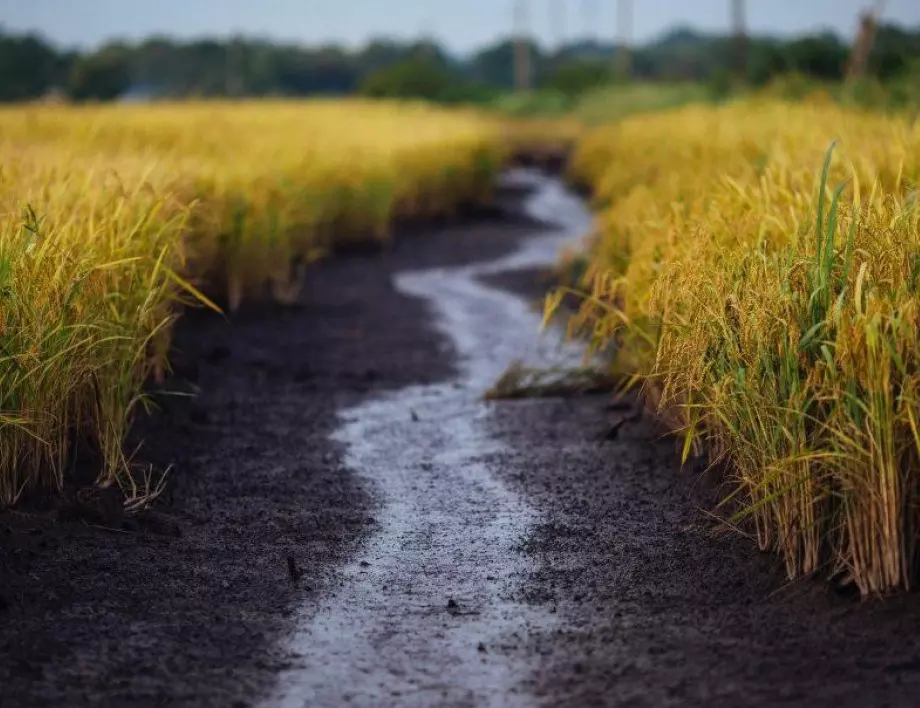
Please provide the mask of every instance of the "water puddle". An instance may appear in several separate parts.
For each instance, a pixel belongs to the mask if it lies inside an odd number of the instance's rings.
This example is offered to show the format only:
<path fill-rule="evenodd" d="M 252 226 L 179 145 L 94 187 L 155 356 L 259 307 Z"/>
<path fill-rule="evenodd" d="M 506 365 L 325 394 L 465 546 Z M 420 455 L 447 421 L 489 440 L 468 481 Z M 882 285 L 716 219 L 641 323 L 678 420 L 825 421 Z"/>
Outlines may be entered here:
<path fill-rule="evenodd" d="M 279 690 L 267 705 L 288 707 L 356 705 L 449 706 L 534 705 L 523 682 L 530 675 L 522 645 L 530 630 L 551 628 L 555 616 L 515 600 L 530 566 L 517 547 L 540 517 L 524 500 L 503 485 L 493 472 L 506 450 L 488 432 L 489 407 L 480 397 L 514 358 L 535 366 L 581 362 L 581 351 L 539 331 L 540 317 L 524 300 L 481 283 L 478 276 L 553 264 L 563 246 L 576 244 L 589 227 L 591 216 L 584 204 L 559 182 L 522 170 L 508 175 L 508 181 L 527 181 L 536 188 L 525 207 L 531 216 L 560 226 L 526 240 L 519 250 L 502 259 L 461 267 L 401 273 L 395 280 L 399 291 L 427 300 L 460 359 L 460 376 L 445 384 L 414 386 L 376 398 L 341 413 L 343 422 L 334 437 L 346 445 L 346 466 L 368 479 L 384 502 L 377 516 L 380 530 L 341 572 L 341 581 L 319 607 L 308 607 L 287 647 L 298 659 L 280 679 Z"/>

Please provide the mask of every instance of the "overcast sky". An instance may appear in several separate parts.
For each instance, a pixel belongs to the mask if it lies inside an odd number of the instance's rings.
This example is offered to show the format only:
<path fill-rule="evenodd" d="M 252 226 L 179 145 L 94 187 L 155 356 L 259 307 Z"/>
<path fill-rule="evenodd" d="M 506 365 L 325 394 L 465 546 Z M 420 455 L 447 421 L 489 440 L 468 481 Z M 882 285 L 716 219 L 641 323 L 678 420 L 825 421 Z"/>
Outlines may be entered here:
<path fill-rule="evenodd" d="M 373 36 L 416 37 L 423 33 L 432 34 L 455 52 L 469 52 L 510 31 L 513 0 L 0 0 L 0 23 L 7 31 L 36 30 L 56 43 L 67 46 L 89 47 L 113 38 L 135 39 L 156 33 L 185 38 L 207 35 L 220 36 L 236 33 L 307 43 L 340 42 L 355 46 Z M 860 10 L 872 4 L 872 0 L 747 0 L 748 25 L 752 32 L 791 34 L 829 28 L 851 37 Z M 551 45 L 562 32 L 567 38 L 591 36 L 609 39 L 615 37 L 616 0 L 529 0 L 530 26 L 540 40 Z M 640 43 L 680 23 L 708 30 L 725 30 L 729 25 L 729 0 L 634 0 L 634 36 Z M 886 19 L 920 27 L 920 0 L 887 0 Z M 564 7 L 564 23 L 554 19 L 553 3 Z"/>

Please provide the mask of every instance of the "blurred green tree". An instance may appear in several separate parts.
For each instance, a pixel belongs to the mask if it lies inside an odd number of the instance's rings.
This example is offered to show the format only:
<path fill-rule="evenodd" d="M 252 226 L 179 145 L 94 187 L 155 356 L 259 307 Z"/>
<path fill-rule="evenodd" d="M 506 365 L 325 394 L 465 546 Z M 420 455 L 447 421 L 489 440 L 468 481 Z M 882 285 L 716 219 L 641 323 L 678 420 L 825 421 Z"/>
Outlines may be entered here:
<path fill-rule="evenodd" d="M 386 68 L 373 71 L 364 79 L 359 88 L 359 93 L 368 97 L 381 98 L 410 98 L 436 100 L 445 92 L 451 83 L 451 79 L 446 70 L 434 62 L 410 59 Z"/>
<path fill-rule="evenodd" d="M 569 96 L 575 96 L 610 82 L 612 78 L 609 62 L 580 60 L 567 60 L 559 64 L 549 72 L 544 84 L 545 88 L 557 91 Z"/>
<path fill-rule="evenodd" d="M 36 35 L 15 36 L 7 35 L 0 31 L 0 101 L 15 101 L 31 99 L 43 96 L 64 83 L 72 57 L 69 53 L 58 53 L 54 48 Z"/>
<path fill-rule="evenodd" d="M 95 53 L 79 57 L 72 66 L 67 86 L 67 92 L 70 98 L 77 101 L 99 100 L 104 101 L 116 99 L 128 90 L 131 84 L 131 78 L 125 49 L 117 45 L 111 45 Z"/>

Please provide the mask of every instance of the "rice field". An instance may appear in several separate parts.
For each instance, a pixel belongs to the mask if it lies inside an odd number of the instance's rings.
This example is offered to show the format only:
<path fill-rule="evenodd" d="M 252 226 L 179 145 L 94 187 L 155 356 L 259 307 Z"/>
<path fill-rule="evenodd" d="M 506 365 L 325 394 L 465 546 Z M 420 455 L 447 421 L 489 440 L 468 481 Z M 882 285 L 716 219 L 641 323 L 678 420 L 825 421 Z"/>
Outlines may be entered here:
<path fill-rule="evenodd" d="M 781 553 L 789 578 L 818 573 L 856 584 L 864 595 L 915 585 L 918 565 L 920 429 L 920 196 L 920 126 L 903 118 L 871 114 L 818 99 L 792 105 L 764 95 L 721 106 L 693 105 L 588 129 L 573 119 L 516 123 L 419 105 L 344 101 L 162 104 L 153 106 L 22 106 L 0 109 L 0 378 L 0 504 L 10 504 L 32 489 L 61 489 L 78 453 L 96 457 L 99 485 L 122 484 L 130 505 L 142 505 L 153 490 L 141 483 L 123 444 L 133 416 L 145 402 L 144 382 L 166 375 L 172 327 L 187 304 L 231 311 L 245 302 L 293 301 L 314 260 L 352 242 L 386 242 L 395 222 L 451 213 L 463 205 L 485 200 L 510 150 L 554 154 L 575 143 L 571 178 L 592 187 L 597 216 L 589 266 L 580 286 L 588 293 L 572 325 L 598 349 L 616 345 L 615 376 L 641 383 L 647 399 L 682 438 L 683 458 L 706 457 L 733 481 L 724 509 L 728 522 L 751 528 L 763 549 Z"/>
<path fill-rule="evenodd" d="M 376 104 L 358 101 L 292 102 L 159 104 L 154 106 L 22 106 L 0 109 L 0 445 L 0 505 L 11 503 L 33 488 L 60 489 L 79 449 L 99 456 L 99 484 L 129 483 L 131 462 L 122 445 L 133 415 L 144 401 L 143 384 L 166 371 L 171 329 L 182 307 L 190 303 L 233 310 L 245 300 L 292 301 L 310 263 L 339 246 L 354 241 L 386 241 L 395 221 L 452 213 L 460 206 L 487 198 L 505 154 L 498 124 L 472 115 L 410 104 Z M 128 502 L 142 504 L 150 489 L 131 487 Z"/>
<path fill-rule="evenodd" d="M 641 385 L 648 400 L 681 437 L 684 458 L 703 455 L 734 482 L 723 509 L 729 521 L 753 530 L 762 548 L 781 553 L 789 578 L 819 573 L 857 586 L 863 596 L 916 586 L 920 532 L 920 128 L 920 123 L 848 109 L 821 100 L 794 105 L 770 99 L 750 99 L 719 107 L 693 106 L 596 128 L 581 140 L 570 166 L 573 178 L 593 187 L 598 216 L 591 242 L 591 264 L 580 288 L 586 296 L 572 327 L 598 347 L 617 346 L 616 371 Z M 561 291 L 546 303 L 551 310 Z"/>

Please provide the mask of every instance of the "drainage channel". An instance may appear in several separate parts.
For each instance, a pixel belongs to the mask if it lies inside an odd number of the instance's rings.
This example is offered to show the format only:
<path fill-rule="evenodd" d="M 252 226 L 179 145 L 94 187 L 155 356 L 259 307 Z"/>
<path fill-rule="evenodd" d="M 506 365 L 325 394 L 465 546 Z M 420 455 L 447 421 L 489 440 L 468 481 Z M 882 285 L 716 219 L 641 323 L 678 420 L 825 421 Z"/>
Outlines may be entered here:
<path fill-rule="evenodd" d="M 346 448 L 345 465 L 370 482 L 383 502 L 376 517 L 380 530 L 340 572 L 339 583 L 318 606 L 306 607 L 286 647 L 297 660 L 280 678 L 277 690 L 265 705 L 289 707 L 355 705 L 448 706 L 535 705 L 526 685 L 529 670 L 522 646 L 525 634 L 553 626 L 555 616 L 515 599 L 529 571 L 528 561 L 515 549 L 541 519 L 525 500 L 499 482 L 493 467 L 501 463 L 503 447 L 489 432 L 490 406 L 482 401 L 482 394 L 515 358 L 535 366 L 578 364 L 582 350 L 541 332 L 539 315 L 522 299 L 484 284 L 480 276 L 553 264 L 563 246 L 575 245 L 590 226 L 590 214 L 584 204 L 560 182 L 526 170 L 506 174 L 506 180 L 532 188 L 524 209 L 528 215 L 556 226 L 525 240 L 519 250 L 501 259 L 466 266 L 400 273 L 394 283 L 401 292 L 428 301 L 437 325 L 452 344 L 459 359 L 459 376 L 442 384 L 413 386 L 375 398 L 340 413 L 342 423 L 333 437 Z"/>

